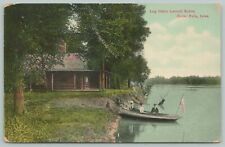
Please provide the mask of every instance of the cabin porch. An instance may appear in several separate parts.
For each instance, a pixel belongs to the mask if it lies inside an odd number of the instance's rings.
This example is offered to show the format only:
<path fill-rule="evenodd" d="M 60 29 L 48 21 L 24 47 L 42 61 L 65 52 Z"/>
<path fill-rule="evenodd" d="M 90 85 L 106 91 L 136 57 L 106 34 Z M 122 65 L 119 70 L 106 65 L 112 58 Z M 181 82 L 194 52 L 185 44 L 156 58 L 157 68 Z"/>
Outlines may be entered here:
<path fill-rule="evenodd" d="M 47 79 L 47 86 L 49 90 L 54 91 L 100 91 L 98 90 L 102 88 L 101 82 L 101 78 L 100 73 L 99 71 L 88 70 L 86 71 L 50 71 L 46 73 Z M 109 74 L 107 73 L 105 73 L 105 77 L 104 88 L 110 88 L 110 81 Z"/>

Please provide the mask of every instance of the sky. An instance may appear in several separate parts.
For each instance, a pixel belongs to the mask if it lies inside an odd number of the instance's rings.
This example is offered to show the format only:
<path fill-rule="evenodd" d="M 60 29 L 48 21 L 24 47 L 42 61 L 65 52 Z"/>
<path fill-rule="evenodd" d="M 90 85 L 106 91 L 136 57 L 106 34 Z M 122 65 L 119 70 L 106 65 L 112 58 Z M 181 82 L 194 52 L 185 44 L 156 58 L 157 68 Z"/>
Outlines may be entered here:
<path fill-rule="evenodd" d="M 215 76 L 220 75 L 220 62 L 221 42 L 220 38 L 221 34 L 221 12 L 220 5 L 216 4 L 147 4 L 146 7 L 146 14 L 142 17 L 147 21 L 147 25 L 150 29 L 151 33 L 147 39 L 144 44 L 144 56 L 148 63 L 148 66 L 151 70 L 150 77 L 163 76 L 168 78 L 172 76 L 188 76 L 192 75 L 203 76 Z"/>

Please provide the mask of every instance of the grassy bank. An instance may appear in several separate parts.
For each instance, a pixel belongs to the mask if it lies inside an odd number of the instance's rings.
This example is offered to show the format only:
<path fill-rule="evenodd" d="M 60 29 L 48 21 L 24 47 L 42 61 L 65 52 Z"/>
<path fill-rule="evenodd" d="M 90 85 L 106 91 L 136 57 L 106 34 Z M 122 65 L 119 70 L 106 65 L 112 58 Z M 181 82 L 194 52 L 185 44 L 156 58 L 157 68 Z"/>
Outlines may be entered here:
<path fill-rule="evenodd" d="M 129 90 L 105 90 L 107 91 L 91 92 L 56 92 L 34 93 L 36 92 L 29 93 L 25 93 L 25 102 L 26 110 L 24 114 L 19 116 L 15 116 L 13 112 L 13 98 L 11 94 L 5 94 L 5 135 L 7 139 L 11 142 L 94 142 L 99 142 L 103 141 L 106 134 L 107 125 L 113 120 L 117 117 L 112 113 L 105 109 L 90 107 L 55 107 L 50 103 L 53 99 L 54 101 L 71 98 L 71 99 L 76 98 L 82 99 L 87 98 L 110 97 L 114 95 L 125 94 L 129 92 Z"/>

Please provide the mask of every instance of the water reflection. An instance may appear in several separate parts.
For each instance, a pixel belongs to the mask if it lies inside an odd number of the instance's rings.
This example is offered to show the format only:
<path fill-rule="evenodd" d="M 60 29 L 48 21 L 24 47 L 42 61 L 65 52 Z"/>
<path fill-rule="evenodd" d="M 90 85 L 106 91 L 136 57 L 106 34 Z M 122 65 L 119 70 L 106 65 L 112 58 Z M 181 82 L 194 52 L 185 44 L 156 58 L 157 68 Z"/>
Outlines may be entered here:
<path fill-rule="evenodd" d="M 140 124 L 135 122 L 136 121 L 131 121 L 124 119 L 121 121 L 120 122 L 120 127 L 118 128 L 117 139 L 116 137 L 116 142 L 133 142 L 134 139 L 136 135 L 140 135 L 138 134 L 143 131 L 144 126 Z"/>
<path fill-rule="evenodd" d="M 146 130 L 150 132 L 155 132 L 160 125 L 160 127 L 167 126 L 165 127 L 172 126 L 179 126 L 179 123 L 175 122 L 170 122 L 154 121 L 140 120 L 129 118 L 122 118 L 122 119 L 120 122 L 120 123 L 116 137 L 116 142 L 122 142 L 124 143 L 135 142 L 135 138 L 137 138 L 141 133 L 146 131 Z"/>

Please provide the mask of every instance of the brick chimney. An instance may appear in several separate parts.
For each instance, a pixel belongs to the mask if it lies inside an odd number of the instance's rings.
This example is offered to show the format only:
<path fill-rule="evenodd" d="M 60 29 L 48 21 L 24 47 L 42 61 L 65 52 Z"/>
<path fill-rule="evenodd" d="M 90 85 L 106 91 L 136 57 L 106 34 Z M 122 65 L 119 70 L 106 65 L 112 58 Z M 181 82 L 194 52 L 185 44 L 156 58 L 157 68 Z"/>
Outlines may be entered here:
<path fill-rule="evenodd" d="M 66 43 L 62 38 L 59 43 L 59 51 L 62 52 L 66 53 L 67 48 L 67 44 Z"/>

